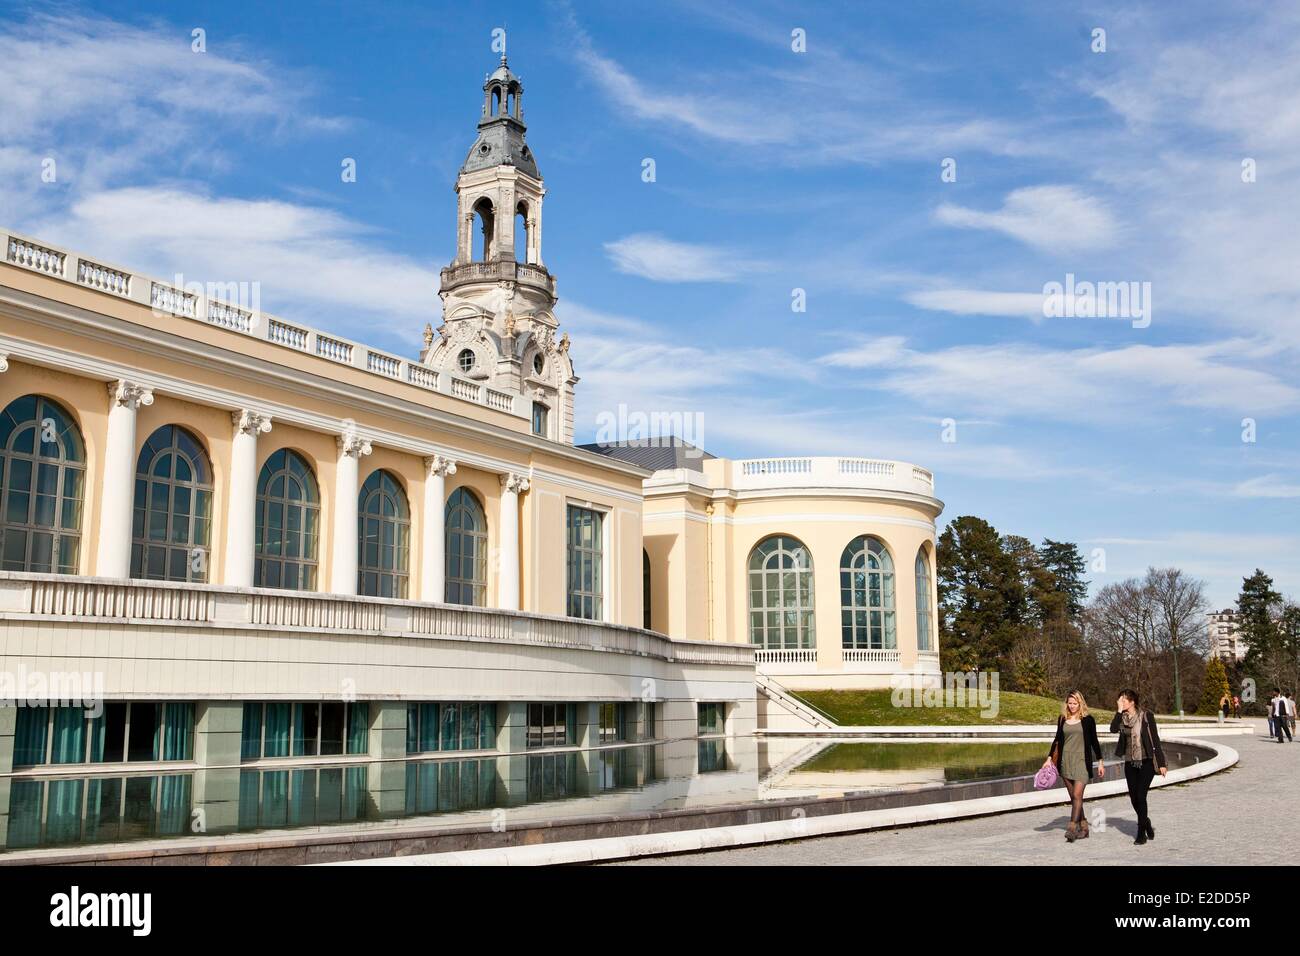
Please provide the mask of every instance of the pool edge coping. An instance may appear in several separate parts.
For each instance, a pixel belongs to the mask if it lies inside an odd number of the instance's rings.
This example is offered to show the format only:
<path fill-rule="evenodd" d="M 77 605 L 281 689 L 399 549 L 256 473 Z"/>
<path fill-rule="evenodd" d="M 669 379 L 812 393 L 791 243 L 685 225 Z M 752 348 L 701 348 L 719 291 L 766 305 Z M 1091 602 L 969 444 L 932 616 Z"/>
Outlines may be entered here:
<path fill-rule="evenodd" d="M 1058 787 L 1049 790 L 949 802 L 812 817 L 798 816 L 782 821 L 565 842 L 314 864 L 321 866 L 537 866 L 582 864 L 751 846 L 979 817 L 1039 808 L 1069 802 Z M 1170 771 L 1152 782 L 1152 788 L 1187 783 L 1235 766 L 1241 758 L 1236 749 L 1207 740 L 1183 737 L 1168 737 L 1165 742 L 1212 749 L 1216 754 L 1208 760 Z M 1090 784 L 1084 799 L 1101 799 L 1127 794 L 1127 784 L 1122 779 Z"/>

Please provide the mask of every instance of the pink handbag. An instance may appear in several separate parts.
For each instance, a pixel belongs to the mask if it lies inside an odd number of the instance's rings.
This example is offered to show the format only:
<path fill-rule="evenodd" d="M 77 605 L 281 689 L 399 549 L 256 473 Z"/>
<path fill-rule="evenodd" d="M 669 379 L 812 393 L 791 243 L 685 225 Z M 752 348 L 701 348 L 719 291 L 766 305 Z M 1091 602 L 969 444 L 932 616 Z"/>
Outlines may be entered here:
<path fill-rule="evenodd" d="M 1037 790 L 1044 790 L 1049 789 L 1055 786 L 1058 780 L 1058 774 L 1057 769 L 1054 763 L 1049 763 L 1038 771 L 1034 778 L 1034 788 Z"/>

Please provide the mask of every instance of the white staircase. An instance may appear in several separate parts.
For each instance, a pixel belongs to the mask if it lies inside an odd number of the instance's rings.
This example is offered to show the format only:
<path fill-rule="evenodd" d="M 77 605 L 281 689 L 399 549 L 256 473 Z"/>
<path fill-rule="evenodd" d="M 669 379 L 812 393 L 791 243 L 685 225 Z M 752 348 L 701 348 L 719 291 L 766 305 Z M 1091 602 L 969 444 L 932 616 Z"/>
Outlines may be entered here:
<path fill-rule="evenodd" d="M 787 690 L 769 676 L 760 673 L 755 675 L 758 698 L 759 728 L 763 730 L 830 730 L 837 726 L 829 716 L 796 698 Z"/>

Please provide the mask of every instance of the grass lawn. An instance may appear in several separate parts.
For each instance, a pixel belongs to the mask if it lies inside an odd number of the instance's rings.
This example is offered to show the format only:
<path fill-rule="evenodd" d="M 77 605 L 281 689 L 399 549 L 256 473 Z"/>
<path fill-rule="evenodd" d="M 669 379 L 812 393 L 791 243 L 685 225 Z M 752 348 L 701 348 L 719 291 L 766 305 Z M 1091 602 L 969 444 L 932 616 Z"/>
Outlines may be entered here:
<path fill-rule="evenodd" d="M 983 725 L 1054 724 L 1060 712 L 1060 701 L 1021 693 L 1000 692 L 997 699 L 998 711 L 994 717 L 982 717 L 980 707 L 894 707 L 891 698 L 892 690 L 822 691 L 800 691 L 793 694 L 828 715 L 841 726 L 902 725 Z M 1101 730 L 1106 730 L 1112 715 L 1109 711 L 1092 711 Z"/>

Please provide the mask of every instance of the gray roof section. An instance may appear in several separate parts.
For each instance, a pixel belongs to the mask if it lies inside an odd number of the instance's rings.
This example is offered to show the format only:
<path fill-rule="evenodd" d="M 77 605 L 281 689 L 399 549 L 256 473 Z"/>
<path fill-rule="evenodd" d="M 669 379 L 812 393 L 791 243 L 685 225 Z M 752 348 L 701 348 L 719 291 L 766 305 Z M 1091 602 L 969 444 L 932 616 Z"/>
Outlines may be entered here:
<path fill-rule="evenodd" d="M 653 471 L 683 469 L 700 471 L 700 462 L 717 457 L 704 450 L 674 437 L 660 439 L 655 438 L 628 442 L 583 444 L 581 448 L 603 456 L 616 458 Z"/>

